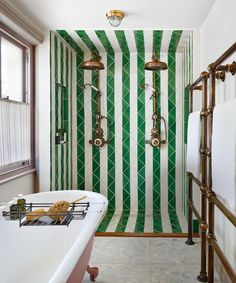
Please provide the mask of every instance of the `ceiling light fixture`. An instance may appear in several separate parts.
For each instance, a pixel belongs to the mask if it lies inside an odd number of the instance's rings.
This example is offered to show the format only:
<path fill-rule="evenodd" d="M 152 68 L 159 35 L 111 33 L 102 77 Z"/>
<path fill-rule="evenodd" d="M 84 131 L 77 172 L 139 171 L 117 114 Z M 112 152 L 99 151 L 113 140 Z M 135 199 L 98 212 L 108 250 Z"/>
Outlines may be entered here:
<path fill-rule="evenodd" d="M 111 10 L 106 13 L 106 17 L 108 18 L 110 24 L 114 27 L 118 27 L 121 23 L 121 22 L 124 17 L 124 12 L 119 10 Z"/>

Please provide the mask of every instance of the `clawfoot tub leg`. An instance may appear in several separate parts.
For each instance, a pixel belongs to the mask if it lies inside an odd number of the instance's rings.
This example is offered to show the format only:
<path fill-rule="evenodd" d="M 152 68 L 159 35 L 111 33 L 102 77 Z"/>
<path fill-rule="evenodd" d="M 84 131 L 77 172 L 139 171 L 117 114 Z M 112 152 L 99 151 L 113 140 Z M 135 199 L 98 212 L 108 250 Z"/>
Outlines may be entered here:
<path fill-rule="evenodd" d="M 95 280 L 98 275 L 99 269 L 96 267 L 91 267 L 88 265 L 86 270 L 90 275 L 90 279 L 91 281 L 95 281 Z"/>

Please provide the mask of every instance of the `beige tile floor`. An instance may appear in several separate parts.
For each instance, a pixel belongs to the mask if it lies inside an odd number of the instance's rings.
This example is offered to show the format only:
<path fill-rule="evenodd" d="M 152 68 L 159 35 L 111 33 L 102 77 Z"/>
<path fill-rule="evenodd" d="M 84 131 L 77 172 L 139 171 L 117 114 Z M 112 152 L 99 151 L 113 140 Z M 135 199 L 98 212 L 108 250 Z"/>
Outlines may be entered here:
<path fill-rule="evenodd" d="M 185 239 L 181 238 L 129 238 L 107 237 L 96 237 L 90 262 L 91 266 L 95 266 L 99 267 L 99 275 L 96 280 L 97 283 L 195 283 L 199 282 L 196 278 L 200 270 L 200 240 L 196 238 L 196 244 L 192 246 L 185 245 Z M 88 283 L 90 282 L 88 274 L 86 274 L 83 283 Z M 220 283 L 219 279 L 215 279 L 215 283 Z"/>

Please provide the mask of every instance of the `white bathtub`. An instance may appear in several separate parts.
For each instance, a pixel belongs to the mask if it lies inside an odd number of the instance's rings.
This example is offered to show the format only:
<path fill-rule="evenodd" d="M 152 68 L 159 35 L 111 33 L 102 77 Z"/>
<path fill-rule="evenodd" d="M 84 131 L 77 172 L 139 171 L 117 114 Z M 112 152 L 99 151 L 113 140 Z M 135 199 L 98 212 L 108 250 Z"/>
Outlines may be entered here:
<path fill-rule="evenodd" d="M 6 221 L 2 216 L 2 212 L 7 207 L 0 207 L 0 226 L 0 283 L 58 283 L 73 282 L 71 274 L 76 274 L 75 270 L 78 262 L 81 262 L 81 258 L 84 254 L 87 246 L 91 249 L 93 236 L 107 209 L 107 199 L 103 196 L 96 193 L 85 191 L 74 191 L 61 191 L 33 194 L 24 197 L 27 202 L 54 202 L 60 200 L 72 201 L 82 196 L 87 195 L 87 199 L 82 201 L 89 201 L 90 205 L 86 217 L 82 220 L 72 220 L 69 226 L 22 226 L 20 229 L 18 221 Z M 91 254 L 87 252 L 87 258 Z"/>

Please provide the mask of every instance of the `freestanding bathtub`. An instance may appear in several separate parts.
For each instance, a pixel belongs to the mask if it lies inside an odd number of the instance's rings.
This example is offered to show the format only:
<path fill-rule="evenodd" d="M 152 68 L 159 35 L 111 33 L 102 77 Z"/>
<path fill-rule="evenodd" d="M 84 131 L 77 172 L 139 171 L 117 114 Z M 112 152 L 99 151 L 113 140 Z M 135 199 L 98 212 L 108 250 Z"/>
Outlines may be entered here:
<path fill-rule="evenodd" d="M 96 275 L 97 268 L 91 269 L 88 265 L 90 256 L 95 232 L 105 213 L 107 208 L 107 200 L 103 195 L 91 192 L 71 190 L 72 191 L 63 191 L 40 193 L 25 196 L 26 202 L 55 202 L 61 200 L 65 200 L 70 202 L 82 196 L 86 195 L 87 199 L 82 200 L 90 203 L 87 214 L 83 220 L 72 220 L 68 227 L 66 226 L 25 226 L 19 227 L 19 221 L 6 221 L 2 215 L 2 211 L 7 210 L 9 205 L 0 207 L 0 270 L 0 283 L 11 283 L 15 282 L 22 283 L 81 283 L 86 270 L 91 273 L 92 280 Z"/>

